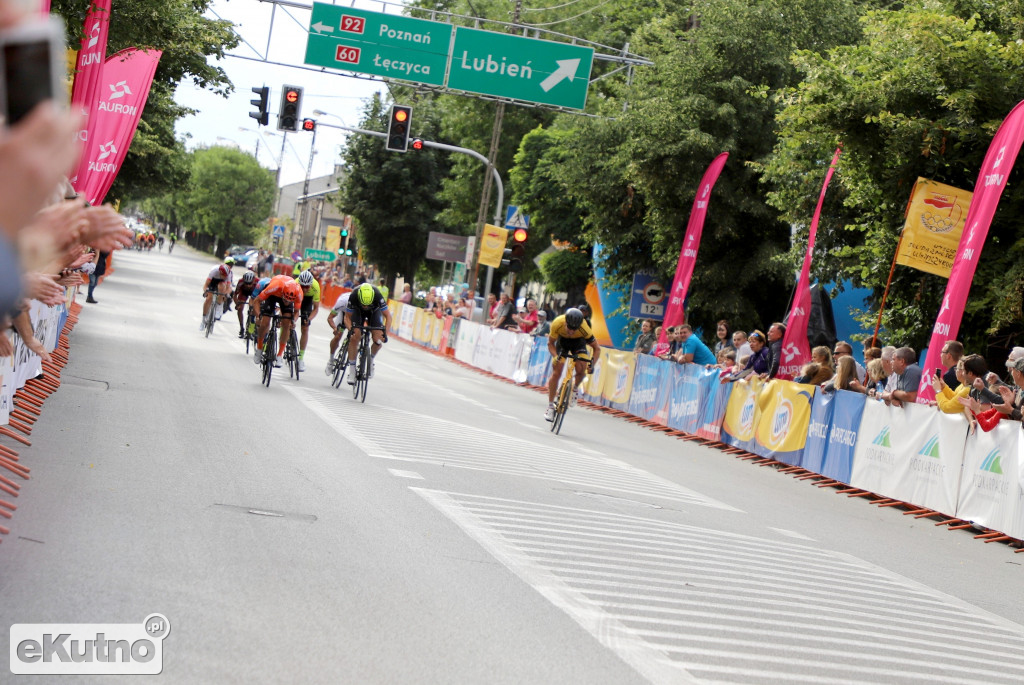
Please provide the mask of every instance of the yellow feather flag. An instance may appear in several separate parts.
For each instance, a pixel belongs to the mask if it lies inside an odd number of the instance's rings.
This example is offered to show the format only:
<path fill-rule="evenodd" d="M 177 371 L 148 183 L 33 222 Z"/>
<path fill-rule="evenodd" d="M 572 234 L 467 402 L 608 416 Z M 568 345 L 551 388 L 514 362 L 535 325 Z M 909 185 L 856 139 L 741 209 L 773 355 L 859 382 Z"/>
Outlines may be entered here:
<path fill-rule="evenodd" d="M 497 268 L 501 266 L 501 261 L 504 255 L 504 250 L 507 242 L 508 230 L 489 224 L 485 224 L 480 247 L 479 264 Z"/>
<path fill-rule="evenodd" d="M 917 178 L 906 213 L 906 219 L 896 259 L 896 263 L 948 278 L 954 261 L 973 193 L 923 178 Z"/>

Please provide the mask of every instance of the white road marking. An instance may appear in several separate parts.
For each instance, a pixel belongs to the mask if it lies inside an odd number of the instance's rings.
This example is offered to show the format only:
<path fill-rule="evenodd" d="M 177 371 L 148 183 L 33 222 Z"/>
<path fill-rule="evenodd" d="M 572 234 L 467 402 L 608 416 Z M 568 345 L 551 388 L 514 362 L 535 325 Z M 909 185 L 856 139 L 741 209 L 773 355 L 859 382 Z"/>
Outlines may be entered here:
<path fill-rule="evenodd" d="M 461 468 L 557 481 L 561 483 L 624 493 L 633 499 L 655 498 L 737 512 L 741 510 L 618 460 L 581 454 L 558 445 L 543 444 L 432 416 L 373 404 L 355 403 L 345 394 L 331 390 L 327 391 L 286 383 L 284 388 L 295 396 L 341 435 L 372 457 Z M 400 430 L 379 431 L 378 426 L 416 425 L 414 435 Z M 459 451 L 449 448 L 452 434 L 457 434 L 465 447 Z"/>
<path fill-rule="evenodd" d="M 814 539 L 801 533 L 784 529 L 778 528 L 769 527 L 769 529 L 777 532 L 785 536 L 797 539 L 809 541 L 814 541 Z"/>
<path fill-rule="evenodd" d="M 397 477 L 407 478 L 412 479 L 425 479 L 422 475 L 418 473 L 413 471 L 394 469 L 389 468 L 388 471 L 393 475 Z"/>
<path fill-rule="evenodd" d="M 805 545 L 614 513 L 501 498 L 412 488 L 521 578 L 652 682 L 985 683 L 1018 683 L 1024 681 L 1024 627 L 850 555 Z"/>

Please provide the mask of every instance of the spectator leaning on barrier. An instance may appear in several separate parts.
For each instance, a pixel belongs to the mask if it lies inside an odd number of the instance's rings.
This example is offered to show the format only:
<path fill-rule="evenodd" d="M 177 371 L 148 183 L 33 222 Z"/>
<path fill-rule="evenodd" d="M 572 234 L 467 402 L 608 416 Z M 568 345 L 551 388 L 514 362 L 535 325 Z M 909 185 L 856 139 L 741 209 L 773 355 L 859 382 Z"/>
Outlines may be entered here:
<path fill-rule="evenodd" d="M 880 357 L 876 358 L 868 362 L 867 367 L 868 380 L 866 384 L 866 394 L 870 397 L 880 399 L 886 385 L 887 377 L 884 365 Z M 879 356 L 882 351 L 878 348 L 873 349 L 879 349 Z"/>
<path fill-rule="evenodd" d="M 654 322 L 649 319 L 643 319 L 641 323 L 641 331 L 635 343 L 633 352 L 636 354 L 649 354 L 653 348 L 657 341 L 654 329 Z"/>
<path fill-rule="evenodd" d="M 954 385 L 948 384 L 944 375 L 932 377 L 932 385 L 935 392 L 935 404 L 942 413 L 954 414 L 963 412 L 970 421 L 971 416 L 969 412 L 964 411 L 965 407 L 959 402 L 959 398 L 966 398 L 970 390 L 970 384 L 966 379 L 966 373 L 965 369 L 966 359 L 962 357 L 953 368 L 956 380 Z"/>
<path fill-rule="evenodd" d="M 717 364 L 715 356 L 704 342 L 697 336 L 693 334 L 692 327 L 688 324 L 683 324 L 677 328 L 680 339 L 680 346 L 675 356 L 675 361 L 683 364 L 692 363 L 704 366 Z"/>
<path fill-rule="evenodd" d="M 526 300 L 526 307 L 525 312 L 521 312 L 513 317 L 519 327 L 519 331 L 527 334 L 531 333 L 538 323 L 538 309 L 536 300 L 530 298 Z"/>
<path fill-rule="evenodd" d="M 766 379 L 774 378 L 777 375 L 781 362 L 782 345 L 786 329 L 784 324 L 777 322 L 770 325 L 767 336 L 769 359 L 769 370 L 761 376 Z"/>
<path fill-rule="evenodd" d="M 513 318 L 515 308 L 508 294 L 503 292 L 500 297 L 498 305 L 493 318 L 492 328 L 499 329 L 513 329 L 518 327 Z"/>
<path fill-rule="evenodd" d="M 1024 358 L 1024 347 L 1014 347 L 1009 354 L 1005 365 L 1008 370 L 1012 370 L 1016 360 Z M 994 372 L 991 372 L 986 375 L 985 380 L 986 384 L 995 391 L 995 387 L 1003 383 Z"/>
<path fill-rule="evenodd" d="M 530 335 L 536 337 L 548 336 L 550 329 L 550 323 L 548 320 L 547 312 L 541 309 L 537 311 L 538 317 L 538 325 L 531 331 Z"/>
<path fill-rule="evenodd" d="M 950 340 L 945 342 L 940 354 L 940 362 L 942 366 L 948 368 L 942 377 L 943 381 L 951 388 L 957 387 L 958 379 L 957 380 L 956 368 L 959 361 L 963 356 L 964 352 L 963 344 L 955 340 Z"/>
<path fill-rule="evenodd" d="M 892 362 L 894 371 L 897 376 L 895 387 L 892 391 L 886 391 L 883 395 L 883 401 L 894 406 L 902 406 L 902 404 L 915 402 L 922 372 L 920 367 L 916 364 L 916 356 L 914 350 L 909 347 L 901 347 L 895 351 Z"/>
<path fill-rule="evenodd" d="M 890 392 L 895 388 L 896 376 L 893 364 L 893 360 L 896 350 L 894 346 L 885 346 L 882 349 L 880 358 L 885 372 L 886 384 L 883 392 Z"/>
<path fill-rule="evenodd" d="M 769 361 L 766 346 L 766 339 L 764 334 L 757 329 L 751 333 L 747 339 L 752 351 L 745 364 L 742 370 L 730 376 L 723 377 L 722 382 L 732 382 L 744 378 L 752 373 L 758 375 L 767 374 Z"/>
<path fill-rule="evenodd" d="M 737 353 L 737 362 L 745 357 L 749 358 L 753 352 L 747 340 L 747 333 L 741 330 L 733 331 L 732 338 L 732 345 L 735 349 Z"/>

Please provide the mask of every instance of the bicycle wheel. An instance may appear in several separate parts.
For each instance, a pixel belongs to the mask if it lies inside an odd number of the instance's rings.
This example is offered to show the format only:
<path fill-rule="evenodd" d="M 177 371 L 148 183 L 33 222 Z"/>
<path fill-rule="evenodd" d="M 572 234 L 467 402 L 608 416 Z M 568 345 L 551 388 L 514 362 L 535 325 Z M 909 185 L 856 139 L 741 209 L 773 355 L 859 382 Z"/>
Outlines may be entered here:
<path fill-rule="evenodd" d="M 286 356 L 288 360 L 290 376 L 297 380 L 299 379 L 298 348 L 297 337 L 294 328 L 290 332 L 289 339 L 286 348 Z"/>
<path fill-rule="evenodd" d="M 572 381 L 574 376 L 572 366 L 567 371 L 567 375 L 560 388 L 556 404 L 556 410 L 554 419 L 552 423 L 552 430 L 556 435 L 560 433 L 560 429 L 567 411 L 569 407 L 571 394 L 574 390 Z"/>
<path fill-rule="evenodd" d="M 355 371 L 356 375 L 356 382 L 353 386 L 353 398 L 365 402 L 366 388 L 367 379 L 366 378 L 368 352 L 364 333 L 364 337 L 360 344 Z"/>
<path fill-rule="evenodd" d="M 335 368 L 332 385 L 336 388 L 340 388 L 344 375 L 348 358 L 348 347 L 347 342 L 340 347 L 335 356 Z"/>
<path fill-rule="evenodd" d="M 254 348 L 255 344 L 255 340 L 254 336 L 250 331 L 252 324 L 252 317 L 251 313 L 247 313 L 245 323 L 244 334 L 246 345 L 246 354 L 248 355 L 250 351 L 250 343 Z"/>
<path fill-rule="evenodd" d="M 215 297 L 206 316 L 205 336 L 207 338 L 211 335 L 215 321 L 215 308 L 217 304 Z"/>
<path fill-rule="evenodd" d="M 277 327 L 275 322 L 268 333 L 264 342 L 263 351 L 262 374 L 263 384 L 269 387 L 272 374 L 275 357 Z"/>

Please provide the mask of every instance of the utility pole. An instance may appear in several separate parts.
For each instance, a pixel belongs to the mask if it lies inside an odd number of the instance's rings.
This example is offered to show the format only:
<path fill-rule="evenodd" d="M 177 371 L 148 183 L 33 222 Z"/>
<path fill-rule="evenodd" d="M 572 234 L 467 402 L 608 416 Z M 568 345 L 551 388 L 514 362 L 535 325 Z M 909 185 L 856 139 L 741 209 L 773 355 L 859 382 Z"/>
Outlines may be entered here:
<path fill-rule="evenodd" d="M 494 167 L 501 136 L 505 106 L 505 102 L 497 102 L 494 124 L 492 130 L 492 136 L 488 156 L 488 168 L 485 172 L 484 185 L 477 220 L 476 243 L 476 250 L 473 255 L 471 287 L 475 290 L 477 285 L 479 266 L 478 257 L 488 208 L 490 203 L 491 183 L 491 171 Z M 522 8 L 522 0 L 516 0 L 512 22 L 515 26 L 519 22 Z M 494 269 L 488 266 L 487 276 L 483 296 L 490 292 L 492 284 Z M 499 206 L 495 215 L 500 216 L 503 208 Z"/>
<path fill-rule="evenodd" d="M 315 152 L 316 128 L 314 128 L 311 144 L 309 161 L 305 178 L 303 190 L 303 197 L 308 196 L 309 192 L 309 186 Z M 303 246 L 303 241 L 307 227 L 306 225 L 308 216 L 308 198 L 303 200 L 302 211 L 301 230 L 299 234 L 299 243 L 295 250 Z"/>

